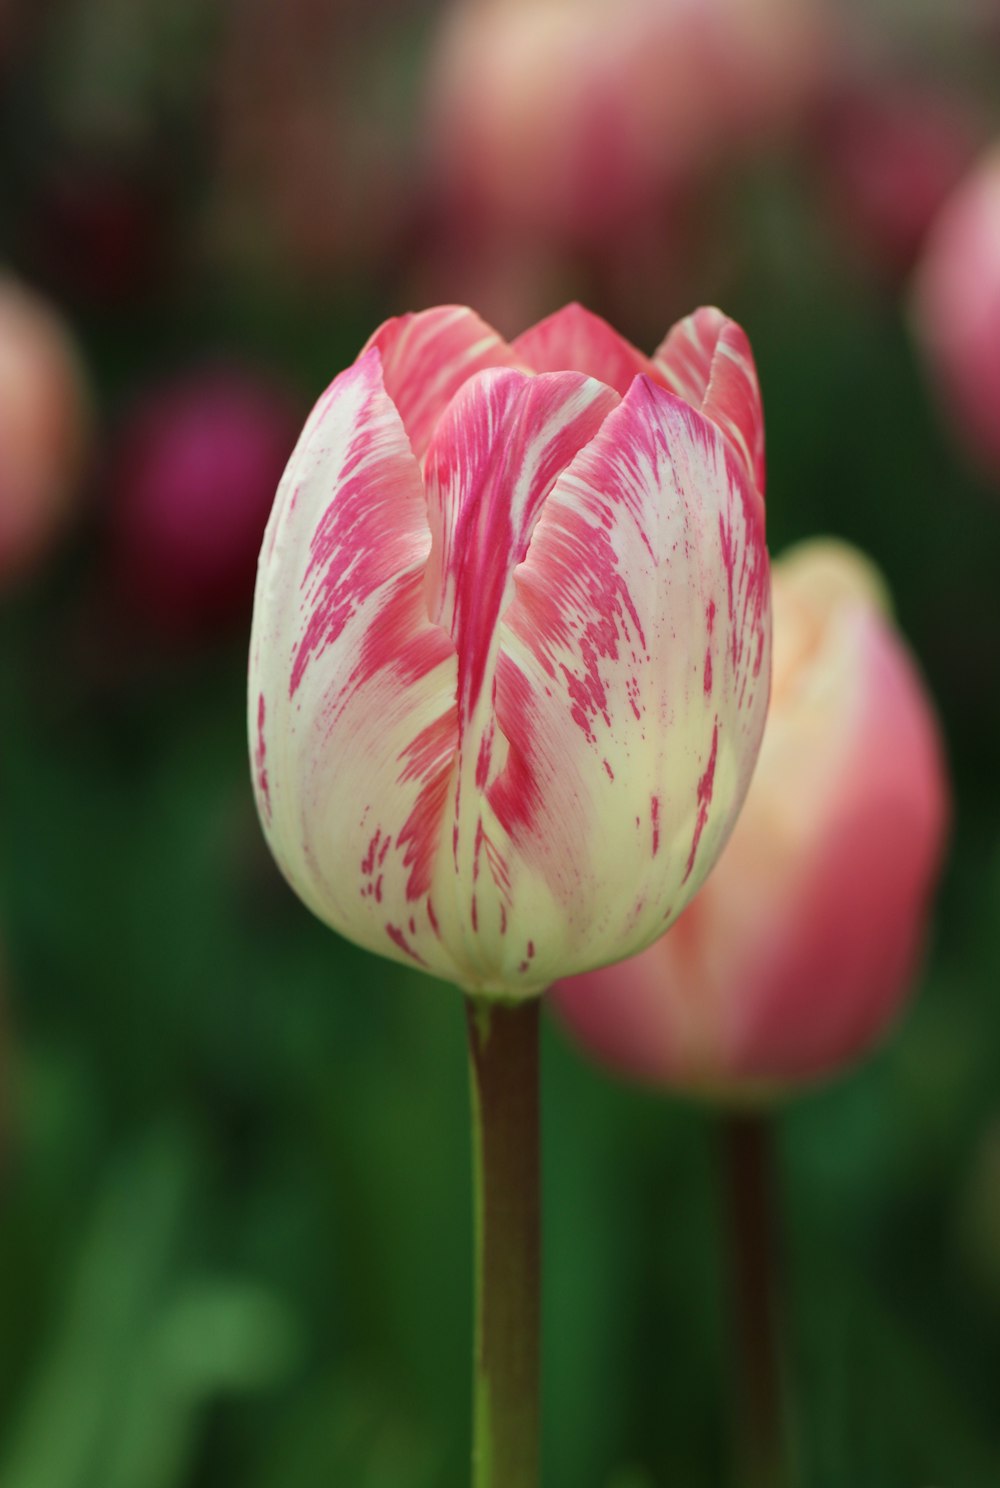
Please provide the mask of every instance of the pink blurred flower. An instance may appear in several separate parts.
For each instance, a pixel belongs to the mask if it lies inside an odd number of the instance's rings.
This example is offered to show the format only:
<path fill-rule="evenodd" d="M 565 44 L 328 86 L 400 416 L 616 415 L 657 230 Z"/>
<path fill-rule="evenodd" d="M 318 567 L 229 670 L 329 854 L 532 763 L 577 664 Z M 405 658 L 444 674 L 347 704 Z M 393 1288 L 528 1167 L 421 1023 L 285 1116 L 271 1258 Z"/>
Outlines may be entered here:
<path fill-rule="evenodd" d="M 823 110 L 818 132 L 819 165 L 839 228 L 851 236 L 860 251 L 880 269 L 893 277 L 909 273 L 938 210 L 967 168 L 981 141 L 981 126 L 964 99 L 934 87 L 874 75 L 844 84 Z"/>
<path fill-rule="evenodd" d="M 914 291 L 915 328 L 935 384 L 947 410 L 975 457 L 1000 478 L 1000 147 L 995 147 L 969 174 L 943 208 L 917 270 Z"/>
<path fill-rule="evenodd" d="M 294 444 L 299 422 L 298 408 L 283 389 L 247 371 L 219 366 L 195 369 L 148 393 L 125 420 L 112 459 L 111 556 L 118 587 L 135 613 L 169 639 L 193 637 L 249 617 L 256 558 L 275 487 Z"/>
<path fill-rule="evenodd" d="M 587 245 L 618 237 L 690 183 L 726 150 L 739 152 L 795 117 L 821 69 L 823 29 L 819 5 L 808 0 L 499 0 L 456 0 L 446 16 L 429 82 L 431 164 L 440 190 L 463 212 Z"/>
<path fill-rule="evenodd" d="M 80 494 L 81 480 L 90 437 L 90 408 L 81 362 L 70 333 L 54 309 L 38 295 L 9 276 L 0 276 L 0 584 L 31 571 L 71 519 Z"/>
<path fill-rule="evenodd" d="M 740 1099 L 830 1074 L 864 1054 L 889 1026 L 911 985 L 926 927 L 929 897 L 939 870 L 950 806 L 935 715 L 910 655 L 887 615 L 881 579 L 860 554 L 835 542 L 815 542 L 794 550 L 773 566 L 774 668 L 771 706 L 760 756 L 743 812 L 715 871 L 675 928 L 635 960 L 556 985 L 552 995 L 560 1017 L 576 1040 L 604 1063 L 643 1080 Z"/>
<path fill-rule="evenodd" d="M 249 724 L 256 801 L 266 838 L 290 884 L 320 918 L 361 945 L 484 994 L 514 999 L 535 995 L 556 976 L 640 949 L 680 912 L 713 861 L 748 785 L 767 705 L 770 624 L 763 495 L 763 424 L 754 361 L 744 332 L 717 311 L 703 308 L 674 328 L 651 359 L 582 307 L 570 305 L 508 344 L 470 310 L 451 305 L 387 321 L 331 385 L 309 419 L 276 498 L 261 554 L 251 638 Z"/>

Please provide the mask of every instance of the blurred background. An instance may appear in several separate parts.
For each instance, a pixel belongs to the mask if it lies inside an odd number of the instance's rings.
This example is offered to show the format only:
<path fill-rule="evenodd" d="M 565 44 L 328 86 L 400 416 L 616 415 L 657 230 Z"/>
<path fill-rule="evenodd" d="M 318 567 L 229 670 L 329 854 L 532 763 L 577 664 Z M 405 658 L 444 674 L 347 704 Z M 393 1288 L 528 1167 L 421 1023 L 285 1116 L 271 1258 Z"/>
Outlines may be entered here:
<path fill-rule="evenodd" d="M 2 0 L 0 35 L 0 1480 L 4 1488 L 443 1488 L 467 1482 L 471 1266 L 464 1025 L 457 993 L 356 950 L 313 921 L 278 878 L 254 817 L 245 744 L 245 656 L 256 551 L 276 483 L 309 407 L 385 316 L 439 301 L 468 300 L 507 335 L 578 297 L 649 351 L 695 303 L 717 302 L 749 330 L 765 391 L 771 551 L 821 531 L 861 544 L 882 567 L 941 712 L 957 800 L 952 849 L 912 1009 L 886 1048 L 857 1073 L 786 1107 L 778 1127 L 801 1481 L 811 1488 L 995 1488 L 1000 1472 L 1000 204 L 963 226 L 1000 171 L 1000 11 L 987 0 L 29 0 Z M 727 1475 L 728 1347 L 713 1115 L 605 1080 L 547 1027 L 544 1051 L 546 1481 L 555 1488 L 715 1488 Z"/>

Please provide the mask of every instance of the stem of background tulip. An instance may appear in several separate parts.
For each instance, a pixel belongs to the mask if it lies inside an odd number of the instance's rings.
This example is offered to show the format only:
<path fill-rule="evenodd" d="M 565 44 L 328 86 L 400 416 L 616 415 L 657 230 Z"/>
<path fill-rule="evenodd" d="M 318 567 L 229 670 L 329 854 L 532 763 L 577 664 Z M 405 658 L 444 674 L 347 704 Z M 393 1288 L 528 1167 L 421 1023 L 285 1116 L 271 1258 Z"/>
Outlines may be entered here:
<path fill-rule="evenodd" d="M 723 1134 L 730 1254 L 735 1379 L 737 1488 L 785 1488 L 789 1481 L 788 1450 L 781 1378 L 782 1350 L 778 1238 L 772 1163 L 770 1117 L 750 1112 L 727 1115 Z"/>
<path fill-rule="evenodd" d="M 539 1476 L 540 1168 L 539 1149 L 539 997 L 513 1006 L 466 998 L 471 1077 L 475 1250 L 475 1323 L 472 1488 L 536 1488 Z"/>

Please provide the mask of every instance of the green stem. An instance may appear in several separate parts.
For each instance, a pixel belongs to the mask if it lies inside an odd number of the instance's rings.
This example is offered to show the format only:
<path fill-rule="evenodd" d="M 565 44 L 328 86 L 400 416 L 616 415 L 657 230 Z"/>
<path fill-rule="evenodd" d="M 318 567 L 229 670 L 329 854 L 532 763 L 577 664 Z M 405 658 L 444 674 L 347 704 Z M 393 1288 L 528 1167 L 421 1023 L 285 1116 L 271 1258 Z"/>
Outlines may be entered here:
<path fill-rule="evenodd" d="M 539 1328 L 540 1304 L 539 1057 L 539 998 L 509 1007 L 470 998 L 466 999 L 469 1045 L 472 1106 L 475 1247 L 475 1326 L 472 1488 L 535 1488 L 539 1480 Z"/>
<path fill-rule="evenodd" d="M 738 1488 L 786 1488 L 789 1481 L 788 1450 L 781 1381 L 781 1316 L 776 1213 L 769 1116 L 757 1113 L 732 1113 L 725 1118 L 724 1138 L 734 1340 Z"/>

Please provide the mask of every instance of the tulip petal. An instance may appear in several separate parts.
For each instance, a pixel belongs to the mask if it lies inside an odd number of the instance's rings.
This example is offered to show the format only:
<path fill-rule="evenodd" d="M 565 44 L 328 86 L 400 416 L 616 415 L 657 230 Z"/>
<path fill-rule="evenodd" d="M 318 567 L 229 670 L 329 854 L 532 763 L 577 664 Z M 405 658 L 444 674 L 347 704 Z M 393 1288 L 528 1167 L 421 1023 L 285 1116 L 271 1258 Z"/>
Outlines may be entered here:
<path fill-rule="evenodd" d="M 490 367 L 521 367 L 523 363 L 507 342 L 472 310 L 462 306 L 440 306 L 422 312 L 410 313 L 386 321 L 370 338 L 364 350 L 377 347 L 381 354 L 385 388 L 399 411 L 415 454 L 422 459 L 441 414 L 460 387 L 474 374 Z"/>
<path fill-rule="evenodd" d="M 740 458 L 754 487 L 763 498 L 765 484 L 764 421 L 758 378 L 748 338 L 742 328 L 713 307 L 702 307 L 673 327 L 654 355 L 654 365 L 667 387 L 718 425 Z"/>
<path fill-rule="evenodd" d="M 554 927 L 529 973 L 539 983 L 637 950 L 660 934 L 688 901 L 720 850 L 746 790 L 766 713 L 769 675 L 769 582 L 760 503 L 719 428 L 646 378 L 640 378 L 556 483 L 536 523 L 528 553 L 514 576 L 514 597 L 503 617 L 496 680 L 496 719 L 508 758 L 488 786 L 488 801 L 516 868 L 509 939 L 512 953 L 526 932 L 518 920 L 525 905 L 536 924 L 547 905 Z"/>
<path fill-rule="evenodd" d="M 600 317 L 574 301 L 522 333 L 512 344 L 512 349 L 529 366 L 537 371 L 575 370 L 599 379 L 624 396 L 636 375 L 645 374 L 659 381 L 659 375 L 651 361 Z"/>
<path fill-rule="evenodd" d="M 420 472 L 401 419 L 383 385 L 379 353 L 373 348 L 336 379 L 310 418 L 279 489 L 262 550 L 251 641 L 250 720 L 256 798 L 265 834 L 287 879 L 318 916 L 380 954 L 419 964 L 457 980 L 454 962 L 438 938 L 426 892 L 457 742 L 455 649 L 446 631 L 428 617 L 423 578 L 432 542 Z"/>
<path fill-rule="evenodd" d="M 485 792 L 507 755 L 504 740 L 496 738 L 494 709 L 501 615 L 513 597 L 513 574 L 524 558 L 540 513 L 561 472 L 598 431 L 619 400 L 603 383 L 573 372 L 533 376 L 510 370 L 496 370 L 475 376 L 454 399 L 439 423 L 425 460 L 428 509 L 434 544 L 425 587 L 430 615 L 451 635 L 457 651 L 458 753 L 449 810 L 452 820 L 450 852 L 442 854 L 434 886 L 435 905 L 446 937 L 467 947 L 468 963 L 464 984 L 490 986 L 502 968 L 512 874 L 506 835 L 498 832 L 490 810 L 484 814 Z"/>

